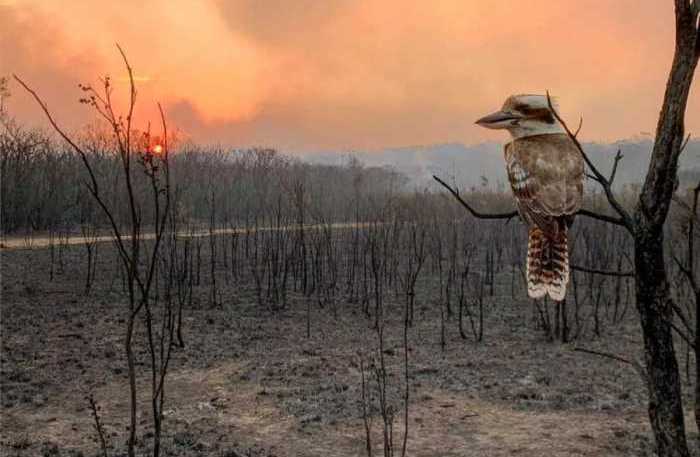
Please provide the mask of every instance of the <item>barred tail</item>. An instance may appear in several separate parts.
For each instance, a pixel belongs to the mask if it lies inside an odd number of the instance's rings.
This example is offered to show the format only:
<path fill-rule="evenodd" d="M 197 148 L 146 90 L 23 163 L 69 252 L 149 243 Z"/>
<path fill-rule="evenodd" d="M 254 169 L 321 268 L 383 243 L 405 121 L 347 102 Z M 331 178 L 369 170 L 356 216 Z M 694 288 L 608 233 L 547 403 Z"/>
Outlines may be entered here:
<path fill-rule="evenodd" d="M 548 294 L 553 300 L 560 301 L 564 299 L 569 276 L 567 233 L 568 229 L 566 222 L 562 221 L 556 224 L 554 233 L 546 233 L 536 226 L 531 227 L 529 231 L 527 262 L 527 275 L 528 295 L 532 298 L 541 298 Z"/>

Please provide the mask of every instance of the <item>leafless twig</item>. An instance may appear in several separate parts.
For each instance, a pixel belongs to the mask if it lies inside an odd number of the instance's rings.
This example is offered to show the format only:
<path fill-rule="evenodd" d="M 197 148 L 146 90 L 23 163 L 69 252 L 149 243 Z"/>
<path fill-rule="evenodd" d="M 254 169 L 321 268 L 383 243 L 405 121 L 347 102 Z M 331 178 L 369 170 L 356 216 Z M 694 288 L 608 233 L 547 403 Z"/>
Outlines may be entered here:
<path fill-rule="evenodd" d="M 607 276 L 630 277 L 634 277 L 634 271 L 623 271 L 603 270 L 585 267 L 571 264 L 570 268 L 571 270 L 584 272 L 587 273 L 603 275 Z"/>
<path fill-rule="evenodd" d="M 444 187 L 459 201 L 461 205 L 465 208 L 475 217 L 482 219 L 504 219 L 509 220 L 518 215 L 517 211 L 514 210 L 509 212 L 503 213 L 483 213 L 476 210 L 469 205 L 466 201 L 462 199 L 458 191 L 454 189 L 437 176 L 433 175 L 433 178 Z"/>
<path fill-rule="evenodd" d="M 89 405 L 94 421 L 94 426 L 99 438 L 103 457 L 108 457 L 107 449 L 107 445 L 105 437 L 104 429 L 100 419 L 99 412 L 100 408 L 95 402 L 92 392 L 87 397 Z"/>
<path fill-rule="evenodd" d="M 615 360 L 629 365 L 645 380 L 647 376 L 645 368 L 637 361 L 632 360 L 613 354 L 608 353 L 579 347 L 575 347 L 572 351 L 585 353 Z"/>
<path fill-rule="evenodd" d="M 583 149 L 575 134 L 570 129 L 554 108 L 551 99 L 549 92 L 547 91 L 547 100 L 549 108 L 557 120 L 562 126 L 582 156 L 586 164 L 593 174 L 593 179 L 600 184 L 603 189 L 610 204 L 619 216 L 619 219 L 615 219 L 608 221 L 617 225 L 624 226 L 627 230 L 631 231 L 633 227 L 633 220 L 627 211 L 616 199 L 612 191 L 612 182 L 603 176 L 599 170 L 597 169 Z M 617 163 L 622 157 L 619 151 L 615 159 L 614 169 L 617 169 Z"/>

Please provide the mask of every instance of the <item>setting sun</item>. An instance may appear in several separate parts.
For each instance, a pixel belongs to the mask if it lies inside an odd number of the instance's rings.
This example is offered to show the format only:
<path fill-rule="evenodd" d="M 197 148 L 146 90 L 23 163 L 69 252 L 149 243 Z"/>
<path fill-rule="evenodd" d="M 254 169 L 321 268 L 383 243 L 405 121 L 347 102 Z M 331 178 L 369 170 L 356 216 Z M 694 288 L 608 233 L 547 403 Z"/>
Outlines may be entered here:
<path fill-rule="evenodd" d="M 643 455 L 691 457 L 700 423 L 700 231 L 700 99 L 692 87 L 700 57 L 700 0 L 437 0 L 125 0 L 0 0 L 0 418 L 0 455 L 299 456 L 504 456 Z"/>
<path fill-rule="evenodd" d="M 74 89 L 78 82 L 89 83 L 108 73 L 121 83 L 114 94 L 125 98 L 127 78 L 113 44 L 119 41 L 132 63 L 138 90 L 137 119 L 158 119 L 149 101 L 162 101 L 172 127 L 193 140 L 238 146 L 267 145 L 293 152 L 320 150 L 374 150 L 390 147 L 455 142 L 470 144 L 499 139 L 499 133 L 477 128 L 472 122 L 507 93 L 544 93 L 545 89 L 567 101 L 560 106 L 567 119 L 585 118 L 581 135 L 584 140 L 609 141 L 632 137 L 642 131 L 653 131 L 673 48 L 673 13 L 663 1 L 560 1 L 496 2 L 445 0 L 433 5 L 426 2 L 393 0 L 362 2 L 342 0 L 323 2 L 297 1 L 289 2 L 155 0 L 139 5 L 139 13 L 118 3 L 102 2 L 97 16 L 92 2 L 27 0 L 0 3 L 0 73 L 15 72 L 45 91 L 52 91 L 48 102 L 76 128 L 90 121 L 88 113 L 73 103 L 79 96 Z M 41 120 L 24 94 L 11 88 L 10 108 L 21 120 Z M 689 101 L 688 131 L 700 131 L 700 104 L 695 91 Z M 187 37 L 173 50 L 172 37 Z"/>

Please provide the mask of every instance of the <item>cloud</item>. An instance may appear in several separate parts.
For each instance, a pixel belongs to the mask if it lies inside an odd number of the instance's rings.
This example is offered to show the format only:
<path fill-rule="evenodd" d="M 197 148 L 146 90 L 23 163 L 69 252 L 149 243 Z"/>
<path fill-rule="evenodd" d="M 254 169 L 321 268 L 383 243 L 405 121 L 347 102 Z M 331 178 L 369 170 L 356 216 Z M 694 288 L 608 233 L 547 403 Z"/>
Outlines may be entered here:
<path fill-rule="evenodd" d="M 74 84 L 108 73 L 120 81 L 125 75 L 113 42 L 122 43 L 139 77 L 139 102 L 143 121 L 153 116 L 153 101 L 160 100 L 168 107 L 170 119 L 197 141 L 276 145 L 293 149 L 354 149 L 456 141 L 468 143 L 502 138 L 502 132 L 490 132 L 473 125 L 473 120 L 498 106 L 510 93 L 551 91 L 560 97 L 564 115 L 573 120 L 584 115 L 584 138 L 598 140 L 616 139 L 654 128 L 673 48 L 673 13 L 670 5 L 655 2 L 587 0 L 512 2 L 443 0 L 430 4 L 416 0 L 356 1 L 352 0 L 298 1 L 212 0 L 206 1 L 168 0 L 109 2 L 100 5 L 99 15 L 90 1 L 51 2 L 29 0 L 2 8 L 11 14 L 0 14 L 0 74 L 15 71 L 28 76 L 69 119 L 85 119 L 85 107 L 69 108 L 75 99 Z M 689 104 L 689 130 L 700 130 L 700 104 L 694 91 Z M 27 119 L 37 119 L 27 106 L 14 106 Z M 17 96 L 15 102 L 28 103 Z"/>
<path fill-rule="evenodd" d="M 244 33 L 252 40 L 263 45 L 285 48 L 294 48 L 301 44 L 308 44 L 320 33 L 331 31 L 332 26 L 353 10 L 356 3 L 354 0 L 327 0 L 320 2 L 316 0 L 297 0 L 292 2 L 285 0 L 270 0 L 263 2 L 255 0 L 240 0 L 236 1 L 216 0 L 215 3 L 228 27 L 235 32 Z"/>
<path fill-rule="evenodd" d="M 0 7 L 0 75 L 9 76 L 14 73 L 36 88 L 41 88 L 47 103 L 54 108 L 61 119 L 68 118 L 69 124 L 84 116 L 85 108 L 78 105 L 79 91 L 76 84 L 85 78 L 96 64 L 98 59 L 96 49 L 90 49 L 83 52 L 69 52 L 65 50 L 62 31 L 49 16 L 33 9 L 21 9 L 6 3 Z M 38 119 L 37 108 L 19 87 L 12 80 L 10 87 L 12 94 L 8 104 L 13 114 L 25 119 Z"/>

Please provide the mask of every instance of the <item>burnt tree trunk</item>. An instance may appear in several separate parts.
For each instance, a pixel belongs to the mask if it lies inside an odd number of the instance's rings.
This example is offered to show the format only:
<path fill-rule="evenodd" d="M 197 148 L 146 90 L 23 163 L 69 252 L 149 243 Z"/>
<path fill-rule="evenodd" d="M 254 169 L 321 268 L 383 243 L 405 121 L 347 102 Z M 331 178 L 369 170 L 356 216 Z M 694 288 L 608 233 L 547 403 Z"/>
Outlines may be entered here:
<path fill-rule="evenodd" d="M 649 415 L 656 442 L 657 454 L 662 457 L 688 457 L 689 453 L 685 431 L 679 371 L 674 348 L 671 325 L 673 314 L 668 280 L 664 260 L 664 242 L 663 227 L 677 183 L 678 159 L 683 148 L 684 136 L 684 119 L 688 96 L 697 64 L 700 47 L 697 19 L 700 6 L 697 1 L 675 0 L 676 38 L 676 47 L 657 127 L 655 140 L 649 168 L 635 212 L 632 230 L 635 245 L 636 295 L 644 341 L 649 401 Z"/>
<path fill-rule="evenodd" d="M 670 322 L 674 319 L 663 257 L 663 237 L 660 233 L 650 234 L 639 232 L 635 237 L 636 291 L 637 301 L 644 341 L 647 382 L 649 401 L 649 417 L 655 437 L 658 455 L 663 457 L 670 456 L 689 456 L 685 433 L 679 370 L 676 358 Z"/>
<path fill-rule="evenodd" d="M 696 426 L 699 434 L 700 434 L 700 330 L 700 305 L 700 293 L 696 291 L 695 294 L 696 314 L 695 327 L 695 362 L 696 366 L 695 393 L 695 406 L 694 410 Z M 700 440 L 700 435 L 697 439 Z"/>

